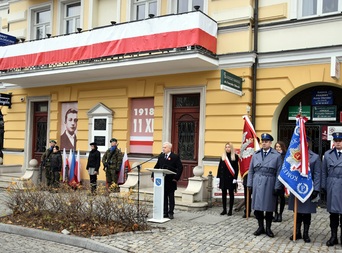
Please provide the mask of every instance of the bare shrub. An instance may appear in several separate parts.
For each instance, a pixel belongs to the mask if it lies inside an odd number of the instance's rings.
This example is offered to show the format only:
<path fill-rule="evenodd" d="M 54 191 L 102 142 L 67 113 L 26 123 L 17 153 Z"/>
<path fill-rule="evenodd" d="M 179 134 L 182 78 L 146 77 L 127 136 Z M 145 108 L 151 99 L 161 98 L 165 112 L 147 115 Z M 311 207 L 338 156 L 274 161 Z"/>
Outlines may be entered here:
<path fill-rule="evenodd" d="M 104 187 L 98 187 L 96 196 L 80 187 L 76 189 L 63 184 L 57 189 L 35 186 L 30 183 L 25 183 L 23 190 L 18 184 L 12 183 L 7 190 L 7 194 L 5 200 L 5 204 L 13 211 L 12 220 L 22 220 L 23 216 L 29 219 L 38 219 L 33 223 L 35 228 L 38 226 L 44 229 L 49 228 L 54 231 L 59 231 L 66 229 L 72 233 L 84 236 L 99 235 L 105 235 L 117 232 L 143 230 L 150 229 L 147 223 L 148 209 L 144 203 L 139 203 L 139 211 L 135 199 L 134 201 L 132 191 L 127 193 L 120 193 L 116 190 L 110 195 Z M 31 221 L 28 221 L 32 225 Z"/>

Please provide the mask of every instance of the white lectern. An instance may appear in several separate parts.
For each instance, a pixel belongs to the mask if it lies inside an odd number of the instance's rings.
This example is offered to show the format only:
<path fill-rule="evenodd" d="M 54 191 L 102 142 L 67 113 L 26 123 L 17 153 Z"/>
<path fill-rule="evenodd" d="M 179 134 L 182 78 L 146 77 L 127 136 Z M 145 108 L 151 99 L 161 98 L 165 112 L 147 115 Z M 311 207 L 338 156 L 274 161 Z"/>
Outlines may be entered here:
<path fill-rule="evenodd" d="M 169 218 L 165 218 L 163 217 L 164 213 L 163 211 L 164 205 L 164 186 L 165 182 L 164 179 L 165 175 L 170 174 L 176 174 L 176 173 L 166 169 L 146 169 L 154 173 L 154 186 L 153 207 L 153 218 L 147 221 L 161 223 L 171 220 Z"/>

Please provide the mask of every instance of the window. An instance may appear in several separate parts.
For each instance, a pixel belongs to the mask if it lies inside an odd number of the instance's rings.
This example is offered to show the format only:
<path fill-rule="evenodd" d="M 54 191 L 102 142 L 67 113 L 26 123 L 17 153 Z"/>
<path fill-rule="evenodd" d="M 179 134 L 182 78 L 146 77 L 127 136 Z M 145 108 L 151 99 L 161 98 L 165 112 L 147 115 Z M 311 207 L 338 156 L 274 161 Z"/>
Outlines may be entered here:
<path fill-rule="evenodd" d="M 89 124 L 89 128 L 88 130 L 89 134 L 88 139 L 89 137 L 89 142 L 96 142 L 98 147 L 98 151 L 105 152 L 109 144 L 109 141 L 111 137 L 113 122 L 113 111 L 102 103 L 98 103 L 97 105 L 92 108 L 88 111 Z"/>
<path fill-rule="evenodd" d="M 68 3 L 64 5 L 64 10 L 63 14 L 64 14 L 63 20 L 64 26 L 64 33 L 68 34 L 73 33 L 77 31 L 77 28 L 81 27 L 80 24 L 81 4 L 80 2 L 74 2 L 72 3 Z"/>
<path fill-rule="evenodd" d="M 337 13 L 341 11 L 342 10 L 341 5 L 342 0 L 300 0 L 300 16 L 303 17 L 311 17 Z"/>
<path fill-rule="evenodd" d="M 182 13 L 191 11 L 195 11 L 194 6 L 198 6 L 200 7 L 199 10 L 203 11 L 204 9 L 204 0 L 177 0 L 177 13 Z"/>
<path fill-rule="evenodd" d="M 33 39 L 41 39 L 46 37 L 46 33 L 47 34 L 51 33 L 51 23 L 50 16 L 51 18 L 51 13 L 50 9 L 45 9 L 47 10 L 43 10 L 35 11 L 33 15 Z"/>
<path fill-rule="evenodd" d="M 138 20 L 144 19 L 149 17 L 150 14 L 157 15 L 157 0 L 134 0 L 133 6 L 134 14 L 135 19 Z"/>

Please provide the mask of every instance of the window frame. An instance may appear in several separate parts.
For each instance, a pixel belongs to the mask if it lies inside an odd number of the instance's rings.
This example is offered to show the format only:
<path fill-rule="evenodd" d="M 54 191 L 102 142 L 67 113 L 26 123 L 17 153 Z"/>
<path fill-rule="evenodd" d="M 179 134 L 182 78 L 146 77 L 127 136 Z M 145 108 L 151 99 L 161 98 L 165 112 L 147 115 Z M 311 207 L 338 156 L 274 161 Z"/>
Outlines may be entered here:
<path fill-rule="evenodd" d="M 34 6 L 29 9 L 29 16 L 30 14 L 28 21 L 29 19 L 29 30 L 28 32 L 30 41 L 31 40 L 36 40 L 37 38 L 37 28 L 42 25 L 37 25 L 36 22 L 37 13 L 43 12 L 46 11 L 50 11 L 49 19 L 48 23 L 46 23 L 45 23 L 44 27 L 45 33 L 45 37 L 39 38 L 41 39 L 45 38 L 48 33 L 52 34 L 52 16 L 51 14 L 53 13 L 52 4 L 43 4 L 45 5 L 40 5 Z M 46 24 L 48 24 L 50 26 L 49 31 L 47 31 L 46 26 L 47 26 Z"/>
<path fill-rule="evenodd" d="M 316 17 L 327 16 L 337 14 L 342 12 L 342 0 L 337 0 L 338 7 L 337 11 L 331 12 L 323 13 L 323 1 L 325 0 L 317 0 L 317 5 L 316 14 L 310 15 L 303 15 L 303 5 L 305 0 L 298 0 L 298 18 L 303 19 L 311 18 Z"/>
<path fill-rule="evenodd" d="M 66 17 L 67 8 L 69 5 L 73 5 L 77 3 L 79 3 L 80 7 L 79 22 L 79 26 L 77 27 L 77 23 L 75 21 L 75 32 L 77 31 L 76 28 L 82 28 L 83 28 L 83 4 L 83 0 L 59 0 L 59 5 L 58 19 L 59 23 L 58 32 L 60 34 L 67 34 L 67 30 Z M 74 32 L 69 32 L 69 34 L 73 33 Z M 76 18 L 74 17 L 73 17 L 74 19 Z"/>
<path fill-rule="evenodd" d="M 113 129 L 113 118 L 114 112 L 109 108 L 103 104 L 99 103 L 89 110 L 87 114 L 88 118 L 88 139 L 89 143 L 94 141 L 94 137 L 97 136 L 101 137 L 105 137 L 105 146 L 99 146 L 98 144 L 98 149 L 100 152 L 104 152 L 108 149 L 109 141 L 110 140 Z M 95 130 L 95 120 L 97 119 L 106 119 L 106 129 L 104 130 Z"/>
<path fill-rule="evenodd" d="M 81 27 L 81 2 L 79 1 L 75 1 L 73 2 L 72 2 L 64 4 L 63 9 L 63 30 L 65 34 L 69 34 L 74 33 L 77 31 L 77 28 Z M 68 10 L 70 7 L 74 7 L 75 6 L 79 6 L 80 10 L 80 11 L 79 15 L 73 15 L 67 16 Z M 68 23 L 69 21 L 73 21 L 73 26 L 71 30 L 72 31 L 68 31 Z M 79 21 L 79 26 L 77 23 L 78 19 Z"/>
<path fill-rule="evenodd" d="M 178 1 L 176 0 L 168 0 L 169 13 L 170 13 L 181 14 L 179 13 L 178 12 Z M 201 6 L 201 10 L 203 13 L 207 13 L 208 11 L 208 0 L 203 0 L 203 6 Z M 195 0 L 189 0 L 188 5 L 188 11 L 186 12 L 190 12 L 195 10 L 193 6 L 194 6 L 193 1 Z M 181 13 L 186 13 L 184 12 L 183 12 Z"/>
<path fill-rule="evenodd" d="M 131 10 L 130 13 L 130 17 L 129 19 L 133 21 L 146 19 L 149 18 L 149 14 L 152 14 L 150 13 L 149 12 L 149 4 L 154 2 L 157 4 L 156 9 L 156 13 L 153 15 L 158 16 L 160 15 L 160 12 L 161 0 L 129 0 L 128 3 L 130 7 L 129 9 Z M 143 18 L 138 19 L 137 16 L 137 6 L 140 5 L 145 5 L 145 17 Z"/>

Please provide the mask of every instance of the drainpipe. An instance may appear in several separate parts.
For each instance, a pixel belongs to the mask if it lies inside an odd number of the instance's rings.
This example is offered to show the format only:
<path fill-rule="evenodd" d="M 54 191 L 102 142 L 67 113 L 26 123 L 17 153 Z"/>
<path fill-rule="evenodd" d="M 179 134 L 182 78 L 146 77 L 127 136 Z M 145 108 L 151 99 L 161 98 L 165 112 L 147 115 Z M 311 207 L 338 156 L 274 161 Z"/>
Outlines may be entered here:
<path fill-rule="evenodd" d="M 255 121 L 256 117 L 256 96 L 257 80 L 257 76 L 258 56 L 258 4 L 259 6 L 258 0 L 255 0 L 254 13 L 254 44 L 253 51 L 255 55 L 255 61 L 253 65 L 252 66 L 252 109 L 252 116 L 251 120 L 254 127 L 256 129 Z"/>

